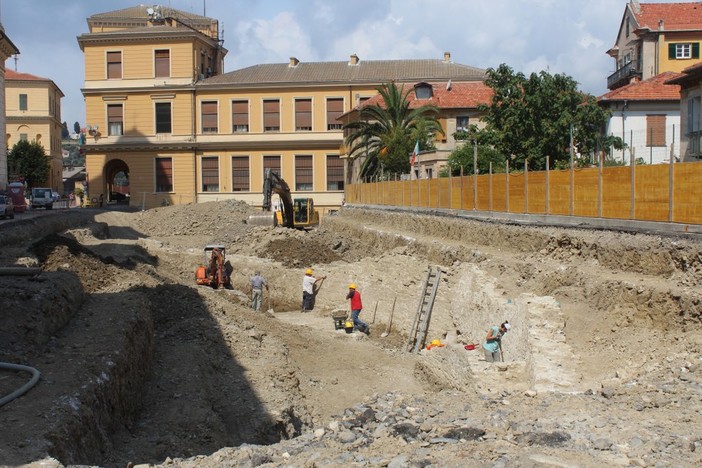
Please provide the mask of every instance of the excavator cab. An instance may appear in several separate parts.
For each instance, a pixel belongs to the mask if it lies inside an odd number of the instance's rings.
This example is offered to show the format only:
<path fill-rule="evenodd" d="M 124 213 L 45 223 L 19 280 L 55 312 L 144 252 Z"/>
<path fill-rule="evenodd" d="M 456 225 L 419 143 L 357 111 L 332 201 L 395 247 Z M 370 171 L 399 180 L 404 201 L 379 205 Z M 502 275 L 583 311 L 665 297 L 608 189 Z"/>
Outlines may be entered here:
<path fill-rule="evenodd" d="M 205 260 L 205 265 L 199 266 L 196 271 L 196 284 L 209 286 L 216 289 L 220 287 L 231 288 L 230 279 L 230 274 L 225 255 L 225 249 L 224 245 L 212 245 L 208 245 L 204 248 Z"/>
<path fill-rule="evenodd" d="M 293 201 L 293 210 L 294 228 L 304 228 L 319 225 L 319 214 L 314 208 L 314 202 L 312 198 L 295 198 Z M 276 211 L 277 224 L 284 225 L 283 214 L 281 210 Z"/>

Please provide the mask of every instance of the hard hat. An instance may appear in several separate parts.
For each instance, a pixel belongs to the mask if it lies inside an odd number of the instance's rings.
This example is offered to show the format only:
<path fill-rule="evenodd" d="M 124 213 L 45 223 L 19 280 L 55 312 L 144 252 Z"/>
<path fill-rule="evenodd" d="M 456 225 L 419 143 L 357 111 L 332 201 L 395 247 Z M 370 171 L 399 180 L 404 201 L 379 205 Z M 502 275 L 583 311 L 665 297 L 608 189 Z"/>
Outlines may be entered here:
<path fill-rule="evenodd" d="M 435 346 L 440 346 L 441 344 L 440 340 L 436 339 L 432 341 L 431 344 Z"/>
<path fill-rule="evenodd" d="M 356 289 L 356 285 L 353 283 L 349 284 L 349 289 Z"/>
<path fill-rule="evenodd" d="M 305 274 L 309 275 L 313 274 L 313 270 L 308 268 L 307 270 L 306 268 Z"/>

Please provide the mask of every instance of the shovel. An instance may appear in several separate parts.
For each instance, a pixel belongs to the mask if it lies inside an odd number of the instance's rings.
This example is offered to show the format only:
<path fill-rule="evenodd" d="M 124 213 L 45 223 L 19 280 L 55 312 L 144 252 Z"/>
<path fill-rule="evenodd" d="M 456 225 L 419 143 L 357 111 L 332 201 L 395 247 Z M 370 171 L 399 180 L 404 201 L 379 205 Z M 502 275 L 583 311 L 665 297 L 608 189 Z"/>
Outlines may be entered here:
<path fill-rule="evenodd" d="M 394 313 L 395 305 L 396 301 L 396 297 L 395 297 L 391 311 L 391 312 L 388 325 L 386 329 L 381 335 L 383 338 L 388 336 L 390 331 L 393 317 Z"/>
<path fill-rule="evenodd" d="M 272 314 L 274 314 L 274 310 L 270 307 L 270 292 L 268 292 L 267 297 L 267 313 Z"/>

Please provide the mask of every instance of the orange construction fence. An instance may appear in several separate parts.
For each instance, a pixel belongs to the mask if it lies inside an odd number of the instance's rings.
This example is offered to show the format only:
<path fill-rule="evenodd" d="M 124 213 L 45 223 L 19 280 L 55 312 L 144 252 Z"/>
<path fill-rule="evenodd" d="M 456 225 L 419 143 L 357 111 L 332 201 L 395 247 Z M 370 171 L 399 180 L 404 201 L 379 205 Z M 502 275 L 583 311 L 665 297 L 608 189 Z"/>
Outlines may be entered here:
<path fill-rule="evenodd" d="M 702 224 L 702 162 L 644 165 L 537 171 L 527 171 L 519 173 L 501 173 L 413 180 L 389 180 L 347 185 L 345 199 L 349 203 L 412 207 L 572 216 L 647 221 L 671 222 L 686 224 Z"/>

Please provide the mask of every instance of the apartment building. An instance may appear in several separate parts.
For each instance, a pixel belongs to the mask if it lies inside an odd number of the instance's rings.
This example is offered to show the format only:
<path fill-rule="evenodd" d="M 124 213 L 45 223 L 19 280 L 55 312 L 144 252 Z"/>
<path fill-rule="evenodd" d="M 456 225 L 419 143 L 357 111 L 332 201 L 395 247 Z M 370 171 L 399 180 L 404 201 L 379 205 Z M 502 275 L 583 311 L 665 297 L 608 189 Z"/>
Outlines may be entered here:
<path fill-rule="evenodd" d="M 607 53 L 614 59 L 615 71 L 607 79 L 607 87 L 611 90 L 599 98 L 599 103 L 613 112 L 606 129 L 607 134 L 621 137 L 626 144 L 625 150 L 612 150 L 612 158 L 628 165 L 632 159 L 649 164 L 665 163 L 680 160 L 681 154 L 680 86 L 667 82 L 682 70 L 700 62 L 700 44 L 702 40 L 702 6 L 701 2 L 642 3 L 632 0 L 626 5 L 614 45 Z"/>
<path fill-rule="evenodd" d="M 700 42 L 702 42 L 702 7 L 699 2 L 649 3 L 641 3 L 636 0 L 630 0 L 625 9 L 614 46 L 606 52 L 614 59 L 615 71 L 607 79 L 607 87 L 611 90 L 624 86 L 635 80 L 645 80 L 664 72 L 678 72 L 700 61 Z"/>
<path fill-rule="evenodd" d="M 5 125 L 5 72 L 6 74 L 5 63 L 10 56 L 20 53 L 18 49 L 12 42 L 5 32 L 4 27 L 0 23 L 0 143 L 4 143 L 2 147 L 7 147 Z M 5 151 L 0 151 L 0 191 L 6 190 L 8 182 L 7 165 L 7 155 Z"/>
<path fill-rule="evenodd" d="M 292 56 L 287 63 L 261 64 L 225 73 L 221 70 L 226 51 L 219 37 L 219 21 L 169 8 L 138 6 L 88 17 L 89 32 L 77 38 L 85 58 L 85 84 L 83 90 L 89 134 L 85 145 L 89 197 L 110 193 L 115 176 L 122 173 L 129 177 L 130 204 L 147 208 L 161 205 L 236 199 L 261 206 L 264 169 L 271 168 L 284 178 L 296 196 L 311 197 L 322 212 L 342 205 L 345 177 L 342 123 L 337 117 L 377 94 L 377 87 L 392 80 L 409 83 L 424 81 L 483 81 L 484 70 L 451 62 L 449 52 L 437 60 L 392 60 L 364 61 L 352 54 L 348 60 L 333 62 L 304 62 Z"/>
<path fill-rule="evenodd" d="M 63 160 L 61 144 L 62 125 L 61 118 L 61 99 L 64 95 L 57 85 L 50 79 L 37 76 L 27 73 L 22 73 L 6 70 L 5 77 L 6 142 L 9 150 L 20 140 L 35 142 L 43 146 L 47 157 L 50 161 L 49 179 L 42 183 L 56 191 L 63 194 L 63 184 L 62 180 Z"/>
<path fill-rule="evenodd" d="M 434 142 L 434 149 L 422 151 L 415 157 L 409 175 L 410 179 L 425 179 L 438 178 L 446 165 L 450 154 L 458 147 L 466 142 L 455 138 L 456 134 L 461 131 L 466 132 L 472 124 L 479 128 L 483 128 L 485 124 L 481 119 L 484 113 L 478 109 L 481 104 L 489 105 L 494 92 L 482 81 L 462 82 L 443 81 L 439 82 L 420 82 L 413 85 L 408 84 L 403 86 L 402 92 L 407 94 L 410 109 L 415 109 L 425 105 L 435 106 L 439 111 L 437 118 L 445 134 L 438 135 Z M 383 98 L 378 94 L 340 117 L 344 123 L 358 120 L 360 110 L 363 106 L 374 105 L 384 106 Z M 362 159 L 355 161 L 351 169 L 354 174 L 359 172 Z"/>

